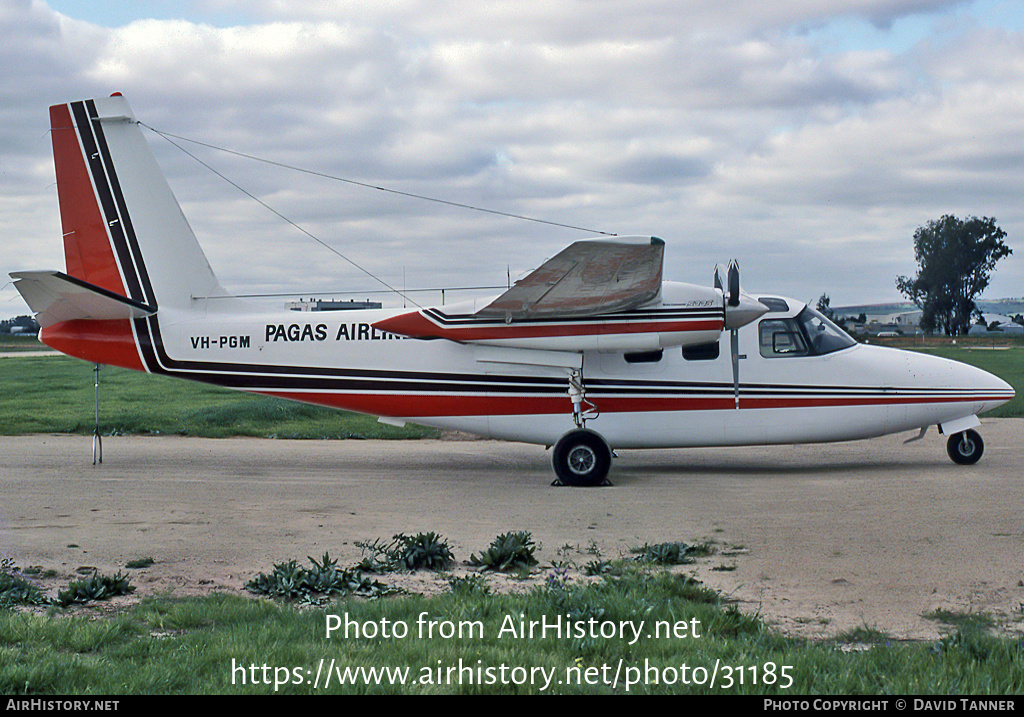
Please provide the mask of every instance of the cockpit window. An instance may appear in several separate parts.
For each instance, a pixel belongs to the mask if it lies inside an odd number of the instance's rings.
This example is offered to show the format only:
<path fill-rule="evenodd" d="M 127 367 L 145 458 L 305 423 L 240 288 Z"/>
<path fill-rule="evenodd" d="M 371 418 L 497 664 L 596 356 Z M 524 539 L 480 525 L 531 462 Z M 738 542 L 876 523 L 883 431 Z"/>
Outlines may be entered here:
<path fill-rule="evenodd" d="M 785 319 L 764 319 L 759 324 L 759 342 L 761 355 L 767 358 L 824 355 L 855 345 L 856 341 L 821 314 L 807 306 L 797 317 Z"/>
<path fill-rule="evenodd" d="M 795 319 L 772 319 L 761 321 L 759 325 L 760 337 L 760 354 L 767 358 L 772 358 L 786 356 L 804 356 L 808 354 L 807 346 L 799 325 Z"/>
<path fill-rule="evenodd" d="M 828 354 L 854 345 L 856 341 L 840 328 L 814 309 L 807 307 L 796 317 L 802 324 L 810 343 L 811 352 L 816 355 Z"/>

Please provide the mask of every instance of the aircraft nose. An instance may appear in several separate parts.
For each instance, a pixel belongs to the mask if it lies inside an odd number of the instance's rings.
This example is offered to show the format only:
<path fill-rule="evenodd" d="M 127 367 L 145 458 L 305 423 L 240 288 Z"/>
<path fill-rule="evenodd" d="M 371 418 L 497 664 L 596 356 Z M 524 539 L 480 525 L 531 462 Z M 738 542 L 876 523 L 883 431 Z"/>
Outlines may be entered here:
<path fill-rule="evenodd" d="M 993 400 L 987 401 L 984 411 L 990 410 L 1006 403 L 1015 398 L 1016 392 L 1012 385 L 1000 378 L 988 372 L 984 372 L 992 386 L 992 391 L 998 396 Z"/>
<path fill-rule="evenodd" d="M 945 358 L 922 352 L 904 352 L 905 368 L 909 373 L 910 381 L 932 396 L 938 403 L 955 404 L 973 414 L 980 414 L 1004 404 L 1015 397 L 1015 389 L 1001 378 L 980 368 L 949 358 Z"/>
<path fill-rule="evenodd" d="M 1013 399 L 1016 393 L 1012 385 L 1001 378 L 980 368 L 961 364 L 966 379 L 965 384 L 971 386 L 982 403 L 979 414 L 988 411 L 1004 404 Z"/>

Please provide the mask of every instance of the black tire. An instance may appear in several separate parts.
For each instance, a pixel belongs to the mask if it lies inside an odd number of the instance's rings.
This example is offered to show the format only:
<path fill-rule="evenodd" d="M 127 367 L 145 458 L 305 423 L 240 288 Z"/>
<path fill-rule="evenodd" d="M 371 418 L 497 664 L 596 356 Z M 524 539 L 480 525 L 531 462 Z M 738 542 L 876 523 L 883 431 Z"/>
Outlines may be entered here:
<path fill-rule="evenodd" d="M 973 430 L 968 430 L 950 436 L 947 442 L 947 453 L 954 462 L 961 465 L 972 465 L 980 459 L 984 450 L 984 444 L 980 434 Z"/>
<path fill-rule="evenodd" d="M 552 462 L 555 473 L 562 484 L 572 486 L 596 486 L 604 482 L 610 470 L 612 457 L 611 450 L 604 438 L 595 432 L 587 429 L 577 429 L 564 434 L 555 445 L 552 454 Z"/>

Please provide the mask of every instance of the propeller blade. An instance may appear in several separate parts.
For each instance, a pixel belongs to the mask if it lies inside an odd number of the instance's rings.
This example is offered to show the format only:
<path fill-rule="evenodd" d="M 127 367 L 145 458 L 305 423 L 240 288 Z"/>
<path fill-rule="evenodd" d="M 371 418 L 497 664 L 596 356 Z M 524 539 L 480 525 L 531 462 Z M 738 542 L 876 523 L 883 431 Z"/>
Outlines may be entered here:
<path fill-rule="evenodd" d="M 753 321 L 768 311 L 767 307 L 755 299 L 743 293 L 740 288 L 739 269 L 737 260 L 732 260 L 729 264 L 727 275 L 728 291 L 724 290 L 720 268 L 716 263 L 714 275 L 714 287 L 722 292 L 725 312 L 725 329 L 730 330 L 736 329 Z"/>
<path fill-rule="evenodd" d="M 735 260 L 730 263 L 728 270 L 728 285 L 729 289 L 727 302 L 729 306 L 737 307 L 740 302 L 740 290 L 739 269 L 738 264 Z"/>
<path fill-rule="evenodd" d="M 733 328 L 730 332 L 731 356 L 733 378 L 734 398 L 735 409 L 739 409 L 739 366 L 738 339 L 738 330 Z"/>

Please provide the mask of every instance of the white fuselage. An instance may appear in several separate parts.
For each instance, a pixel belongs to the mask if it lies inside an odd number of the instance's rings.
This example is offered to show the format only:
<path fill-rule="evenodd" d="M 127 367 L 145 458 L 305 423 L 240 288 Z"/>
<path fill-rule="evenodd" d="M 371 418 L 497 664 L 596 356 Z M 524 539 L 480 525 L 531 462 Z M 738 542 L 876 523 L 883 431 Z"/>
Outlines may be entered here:
<path fill-rule="evenodd" d="M 855 344 L 817 356 L 768 347 L 770 331 L 804 311 L 804 304 L 787 299 L 785 311 L 774 311 L 738 330 L 738 394 L 734 382 L 728 331 L 716 343 L 694 351 L 674 346 L 658 354 L 588 351 L 578 354 L 588 411 L 587 427 L 599 432 L 613 448 L 766 444 L 852 440 L 914 429 L 973 416 L 1009 400 L 1014 392 L 1004 381 L 971 366 L 919 353 Z M 550 445 L 574 426 L 568 388 L 569 367 L 517 361 L 515 348 L 508 360 L 489 361 L 485 347 L 446 340 L 417 340 L 385 333 L 372 326 L 394 311 L 277 312 L 266 314 L 232 311 L 218 314 L 214 300 L 206 312 L 164 313 L 151 343 L 163 347 L 144 353 L 149 370 L 271 395 L 501 439 Z"/>

